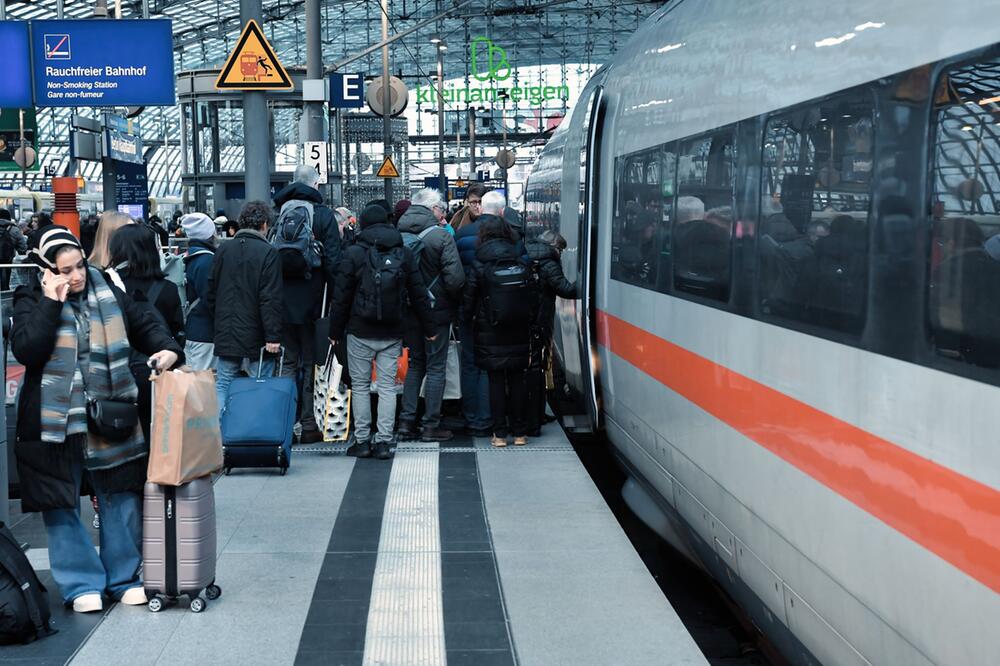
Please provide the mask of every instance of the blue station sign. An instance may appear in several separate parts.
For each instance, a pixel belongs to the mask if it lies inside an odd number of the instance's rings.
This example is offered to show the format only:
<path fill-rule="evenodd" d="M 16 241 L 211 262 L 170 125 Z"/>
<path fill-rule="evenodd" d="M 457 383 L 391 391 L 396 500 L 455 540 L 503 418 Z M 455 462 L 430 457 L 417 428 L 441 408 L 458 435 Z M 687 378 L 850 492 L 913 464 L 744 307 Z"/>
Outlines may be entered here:
<path fill-rule="evenodd" d="M 28 23 L 20 21 L 0 21 L 0 43 L 4 55 L 2 83 L 0 87 L 0 108 L 28 108 L 33 106 L 32 101 L 30 54 L 28 35 Z"/>
<path fill-rule="evenodd" d="M 330 77 L 330 107 L 335 108 L 361 108 L 365 105 L 364 76 L 359 73 L 332 73 Z"/>
<path fill-rule="evenodd" d="M 170 106 L 175 104 L 175 80 L 171 21 L 164 19 L 142 20 L 31 20 L 31 45 L 35 105 L 42 107 L 113 106 Z"/>
<path fill-rule="evenodd" d="M 143 163 L 143 158 L 142 142 L 139 137 L 121 132 L 114 129 L 105 129 L 105 137 L 104 155 L 114 160 L 135 163 Z"/>

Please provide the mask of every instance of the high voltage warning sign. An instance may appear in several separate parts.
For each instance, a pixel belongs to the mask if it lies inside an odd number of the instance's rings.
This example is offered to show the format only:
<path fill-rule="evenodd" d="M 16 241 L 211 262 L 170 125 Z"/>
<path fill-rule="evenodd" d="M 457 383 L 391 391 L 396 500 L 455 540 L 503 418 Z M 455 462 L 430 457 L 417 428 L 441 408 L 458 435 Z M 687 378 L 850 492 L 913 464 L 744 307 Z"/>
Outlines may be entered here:
<path fill-rule="evenodd" d="M 227 60 L 216 82 L 216 89 L 233 90 L 286 90 L 294 87 L 289 75 L 279 61 L 256 21 L 250 20 L 244 29 L 235 48 Z"/>

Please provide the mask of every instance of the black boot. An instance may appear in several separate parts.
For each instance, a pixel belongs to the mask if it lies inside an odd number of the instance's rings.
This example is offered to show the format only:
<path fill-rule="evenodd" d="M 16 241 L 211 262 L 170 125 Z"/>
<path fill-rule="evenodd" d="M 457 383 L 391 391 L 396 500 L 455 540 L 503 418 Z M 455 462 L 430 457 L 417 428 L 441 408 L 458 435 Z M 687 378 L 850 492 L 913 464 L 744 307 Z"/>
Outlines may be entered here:
<path fill-rule="evenodd" d="M 379 442 L 374 445 L 374 456 L 381 460 L 387 460 L 392 458 L 393 456 L 391 449 L 392 444 L 388 442 Z"/>
<path fill-rule="evenodd" d="M 401 421 L 398 428 L 397 435 L 399 441 L 414 441 L 419 438 L 419 434 L 414 425 L 411 423 Z"/>
<path fill-rule="evenodd" d="M 346 455 L 349 456 L 353 456 L 357 458 L 370 458 L 373 454 L 373 448 L 369 442 L 361 442 L 355 441 L 352 445 L 347 448 Z"/>

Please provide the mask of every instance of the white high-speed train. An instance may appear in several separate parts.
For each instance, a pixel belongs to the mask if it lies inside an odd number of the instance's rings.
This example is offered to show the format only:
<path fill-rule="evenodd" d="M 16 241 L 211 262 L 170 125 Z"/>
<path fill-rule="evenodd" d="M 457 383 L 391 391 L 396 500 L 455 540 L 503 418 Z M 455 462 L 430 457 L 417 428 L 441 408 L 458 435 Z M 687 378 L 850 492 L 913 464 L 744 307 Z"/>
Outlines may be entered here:
<path fill-rule="evenodd" d="M 675 0 L 656 13 L 589 83 L 575 109 L 543 150 L 527 183 L 526 212 L 530 227 L 558 229 L 569 243 L 562 264 L 582 285 L 582 300 L 559 302 L 556 326 L 557 359 L 593 428 L 603 428 L 630 475 L 624 496 L 645 521 L 711 572 L 792 662 L 839 664 L 988 664 L 1000 662 L 1000 241 L 1000 8 L 999 0 L 819 0 L 781 1 Z"/>

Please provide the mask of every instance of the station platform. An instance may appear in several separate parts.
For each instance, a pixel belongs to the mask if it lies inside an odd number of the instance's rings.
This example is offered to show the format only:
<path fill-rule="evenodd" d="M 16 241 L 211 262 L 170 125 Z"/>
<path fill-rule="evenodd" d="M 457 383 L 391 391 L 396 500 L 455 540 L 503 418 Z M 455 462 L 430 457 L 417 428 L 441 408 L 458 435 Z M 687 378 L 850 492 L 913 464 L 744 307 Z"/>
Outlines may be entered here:
<path fill-rule="evenodd" d="M 63 608 L 49 574 L 41 515 L 13 516 L 14 535 L 30 545 L 28 556 L 50 591 L 58 634 L 28 646 L 0 647 L 0 662 L 22 666 L 46 664 L 173 664 L 182 659 L 215 664 L 499 664 L 703 664 L 708 663 L 641 561 L 561 431 L 554 423 L 525 448 L 492 449 L 486 439 L 461 438 L 442 444 L 403 443 L 392 461 L 346 458 L 343 446 L 313 445 L 296 447 L 287 477 L 271 471 L 238 470 L 216 481 L 218 544 L 217 583 L 224 593 L 201 614 L 190 613 L 184 602 L 154 615 L 144 607 L 111 606 L 102 613 L 81 616 Z"/>

